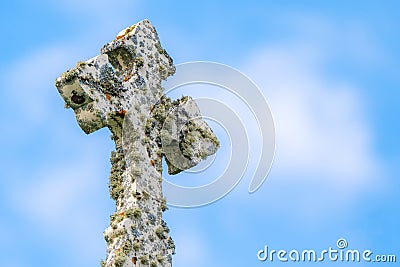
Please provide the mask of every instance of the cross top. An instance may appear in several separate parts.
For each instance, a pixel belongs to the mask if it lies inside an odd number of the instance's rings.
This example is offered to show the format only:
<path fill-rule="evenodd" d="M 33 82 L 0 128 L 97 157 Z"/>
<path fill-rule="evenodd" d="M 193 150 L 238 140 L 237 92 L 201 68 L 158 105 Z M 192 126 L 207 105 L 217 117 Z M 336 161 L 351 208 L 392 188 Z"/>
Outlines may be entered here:
<path fill-rule="evenodd" d="M 174 74 L 175 68 L 171 58 L 161 46 L 155 29 L 148 20 L 144 20 L 120 32 L 114 40 L 103 47 L 99 55 L 84 62 L 78 62 L 75 68 L 69 70 L 56 79 L 56 86 L 67 107 L 73 108 L 78 124 L 87 135 L 103 127 L 109 127 L 116 146 L 110 160 L 112 165 L 109 184 L 110 195 L 116 202 L 116 212 L 110 216 L 110 226 L 105 230 L 104 235 L 107 245 L 107 259 L 101 262 L 103 266 L 171 266 L 171 256 L 174 252 L 174 243 L 168 235 L 169 230 L 162 218 L 162 212 L 166 210 L 166 201 L 162 194 L 162 156 L 166 159 L 169 174 L 175 174 L 194 166 L 218 149 L 219 143 L 209 126 L 202 120 L 200 112 L 196 104 L 189 96 L 173 101 L 164 95 L 161 81 Z"/>
<path fill-rule="evenodd" d="M 71 107 L 74 111 L 79 125 L 86 134 L 91 133 L 105 126 L 109 126 L 110 130 L 113 130 L 113 116 L 117 115 L 121 117 L 134 106 L 140 105 L 141 109 L 147 109 L 159 99 L 163 94 L 160 81 L 175 73 L 175 68 L 167 52 L 162 48 L 155 30 L 148 20 L 144 20 L 120 32 L 114 40 L 104 46 L 101 50 L 101 54 L 85 62 L 78 62 L 75 68 L 71 69 L 60 76 L 56 81 L 56 85 L 67 106 Z"/>

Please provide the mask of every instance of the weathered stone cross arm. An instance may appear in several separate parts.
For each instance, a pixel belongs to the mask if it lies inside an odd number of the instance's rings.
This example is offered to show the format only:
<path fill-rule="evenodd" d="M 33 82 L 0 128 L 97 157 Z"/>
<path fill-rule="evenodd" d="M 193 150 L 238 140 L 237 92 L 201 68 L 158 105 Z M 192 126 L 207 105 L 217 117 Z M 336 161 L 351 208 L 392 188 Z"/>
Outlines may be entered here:
<path fill-rule="evenodd" d="M 69 70 L 56 79 L 56 86 L 66 105 L 73 109 L 78 123 L 84 132 L 88 134 L 107 126 L 110 130 L 117 149 L 110 155 L 112 165 L 109 184 L 110 195 L 116 202 L 116 212 L 110 216 L 110 226 L 105 230 L 104 235 L 107 245 L 107 259 L 101 262 L 103 266 L 172 266 L 171 256 L 174 252 L 175 246 L 168 234 L 169 230 L 162 218 L 162 212 L 166 210 L 166 202 L 162 193 L 162 157 L 164 156 L 168 165 L 168 172 L 173 175 L 198 164 L 201 160 L 216 152 L 219 146 L 219 142 L 207 124 L 202 120 L 198 107 L 189 96 L 173 101 L 164 95 L 161 81 L 174 73 L 175 69 L 171 58 L 161 46 L 156 31 L 147 19 L 120 32 L 114 40 L 103 47 L 100 55 L 86 61 L 77 63 L 76 67 Z"/>

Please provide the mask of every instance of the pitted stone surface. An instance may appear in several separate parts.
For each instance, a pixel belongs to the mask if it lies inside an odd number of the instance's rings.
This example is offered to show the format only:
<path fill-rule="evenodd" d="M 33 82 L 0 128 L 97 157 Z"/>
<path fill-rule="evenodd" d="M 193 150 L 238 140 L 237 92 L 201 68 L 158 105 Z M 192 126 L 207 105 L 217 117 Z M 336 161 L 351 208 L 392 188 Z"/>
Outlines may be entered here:
<path fill-rule="evenodd" d="M 175 69 L 171 58 L 161 46 L 155 29 L 148 20 L 144 20 L 120 32 L 114 40 L 103 47 L 99 55 L 84 62 L 78 62 L 75 68 L 69 70 L 56 79 L 56 86 L 67 107 L 73 110 L 79 125 L 85 133 L 89 134 L 103 127 L 109 127 L 117 149 L 111 155 L 111 171 L 109 185 L 110 195 L 116 202 L 116 212 L 110 216 L 110 226 L 103 232 L 107 245 L 107 257 L 100 265 L 117 267 L 138 266 L 171 266 L 171 256 L 176 248 L 169 234 L 169 230 L 162 218 L 162 212 L 167 209 L 166 201 L 162 193 L 162 156 L 166 158 L 169 173 L 174 174 L 194 166 L 218 149 L 219 143 L 209 126 L 202 120 L 198 107 L 189 96 L 173 101 L 164 95 L 161 81 L 174 73 Z"/>

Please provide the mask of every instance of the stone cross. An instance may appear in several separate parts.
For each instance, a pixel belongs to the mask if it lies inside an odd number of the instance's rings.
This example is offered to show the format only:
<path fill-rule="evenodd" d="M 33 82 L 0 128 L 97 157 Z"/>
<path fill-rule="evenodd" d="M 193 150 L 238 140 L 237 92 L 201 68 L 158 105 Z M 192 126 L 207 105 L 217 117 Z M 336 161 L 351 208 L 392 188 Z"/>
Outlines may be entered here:
<path fill-rule="evenodd" d="M 174 74 L 175 68 L 171 58 L 161 46 L 155 29 L 148 20 L 144 20 L 120 32 L 114 40 L 104 46 L 99 55 L 84 62 L 78 62 L 75 68 L 69 70 L 56 79 L 56 86 L 67 107 L 73 109 L 77 122 L 87 135 L 106 126 L 110 129 L 116 148 L 111 155 L 111 172 L 108 183 L 111 198 L 116 201 L 116 212 L 110 216 L 110 226 L 103 232 L 107 245 L 106 258 L 100 265 L 109 267 L 146 266 L 171 266 L 175 245 L 168 233 L 169 229 L 162 219 L 162 212 L 167 209 L 166 201 L 162 193 L 162 158 L 164 157 L 170 174 L 176 174 L 197 164 L 218 149 L 219 143 L 209 126 L 202 120 L 198 107 L 189 96 L 173 101 L 164 95 L 161 81 Z"/>

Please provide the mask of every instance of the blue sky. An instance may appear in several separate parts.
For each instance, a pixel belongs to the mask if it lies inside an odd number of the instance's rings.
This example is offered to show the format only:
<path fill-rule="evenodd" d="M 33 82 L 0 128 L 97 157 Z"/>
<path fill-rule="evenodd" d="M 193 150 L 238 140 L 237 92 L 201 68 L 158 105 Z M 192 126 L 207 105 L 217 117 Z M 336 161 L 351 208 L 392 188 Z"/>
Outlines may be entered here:
<path fill-rule="evenodd" d="M 80 130 L 71 111 L 63 108 L 63 102 L 54 85 L 54 79 L 77 62 L 97 55 L 104 44 L 113 39 L 120 30 L 147 17 L 156 28 L 163 45 L 177 64 L 195 60 L 215 61 L 233 66 L 256 82 L 270 104 L 276 123 L 276 158 L 270 174 L 261 188 L 254 195 L 246 192 L 251 179 L 249 172 L 231 193 L 219 201 L 204 207 L 192 209 L 170 208 L 165 217 L 177 246 L 174 266 L 223 266 L 306 265 L 298 263 L 258 262 L 256 253 L 266 245 L 274 249 L 324 249 L 335 244 L 337 239 L 345 237 L 352 249 L 370 249 L 379 254 L 399 254 L 400 217 L 398 206 L 400 195 L 400 141 L 399 113 L 400 55 L 399 4 L 395 1 L 322 1 L 218 1 L 185 2 L 171 1 L 61 1 L 9 1 L 0 3 L 2 31 L 0 77 L 3 88 L 0 108 L 2 115 L 0 202 L 1 217 L 0 222 L 0 266 L 96 266 L 105 255 L 105 244 L 102 235 L 114 205 L 108 194 L 109 156 L 113 146 L 106 128 L 87 136 Z M 325 262 L 314 265 L 328 266 L 341 264 Z M 246 126 L 250 133 L 253 126 L 250 121 Z M 250 161 L 249 170 L 256 163 Z"/>

